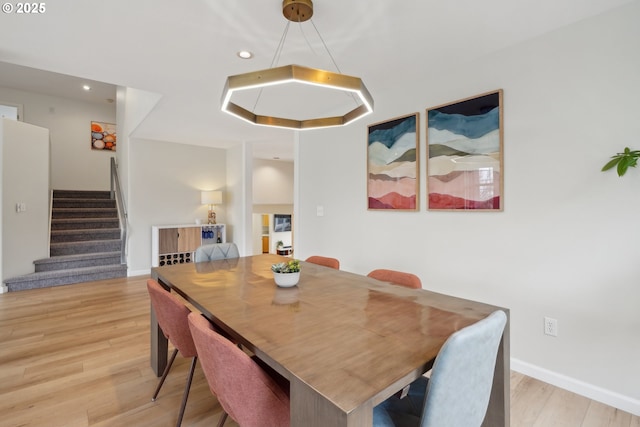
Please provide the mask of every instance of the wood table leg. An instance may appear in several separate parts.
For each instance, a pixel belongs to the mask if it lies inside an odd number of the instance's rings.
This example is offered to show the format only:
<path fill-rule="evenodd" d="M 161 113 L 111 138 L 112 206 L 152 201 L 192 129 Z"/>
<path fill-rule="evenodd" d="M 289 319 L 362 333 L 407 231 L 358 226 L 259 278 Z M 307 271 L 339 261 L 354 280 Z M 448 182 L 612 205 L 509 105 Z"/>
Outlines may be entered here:
<path fill-rule="evenodd" d="M 348 413 L 343 411 L 314 390 L 295 377 L 290 383 L 291 407 L 291 427 L 324 427 L 328 426 L 343 427 L 356 427 L 371 426 L 373 421 L 373 407 L 371 401 L 363 405 Z"/>
<path fill-rule="evenodd" d="M 168 341 L 158 324 L 155 313 L 151 304 L 150 305 L 150 361 L 151 367 L 157 377 L 161 376 L 165 369 L 168 361 Z M 154 270 L 150 276 L 166 289 L 169 290 L 169 286 L 160 281 Z"/>
<path fill-rule="evenodd" d="M 154 310 L 150 304 L 150 357 L 151 367 L 156 375 L 156 376 L 160 377 L 164 371 L 168 360 L 168 342 L 157 322 Z"/>

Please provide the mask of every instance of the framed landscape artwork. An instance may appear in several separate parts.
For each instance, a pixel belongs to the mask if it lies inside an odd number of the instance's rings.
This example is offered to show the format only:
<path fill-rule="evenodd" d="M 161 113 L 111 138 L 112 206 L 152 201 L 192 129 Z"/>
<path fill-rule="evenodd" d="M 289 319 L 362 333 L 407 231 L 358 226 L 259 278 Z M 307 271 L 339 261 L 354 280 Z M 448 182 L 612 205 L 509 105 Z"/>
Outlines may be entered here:
<path fill-rule="evenodd" d="M 368 210 L 418 210 L 419 180 L 419 143 L 418 112 L 410 115 L 371 125 L 368 128 L 367 155 L 367 186 Z"/>
<path fill-rule="evenodd" d="M 427 112 L 427 193 L 429 210 L 501 211 L 503 207 L 503 122 L 502 89 L 426 110 Z"/>

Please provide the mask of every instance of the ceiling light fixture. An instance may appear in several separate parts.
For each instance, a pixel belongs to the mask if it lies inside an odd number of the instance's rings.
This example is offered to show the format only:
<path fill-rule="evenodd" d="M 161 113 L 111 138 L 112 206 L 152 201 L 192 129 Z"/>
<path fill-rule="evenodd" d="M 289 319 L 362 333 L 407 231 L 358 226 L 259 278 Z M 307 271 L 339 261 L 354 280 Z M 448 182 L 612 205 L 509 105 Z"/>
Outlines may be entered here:
<path fill-rule="evenodd" d="M 83 85 L 83 90 L 88 91 L 92 90 L 90 89 L 92 88 L 88 85 L 87 84 Z"/>
<path fill-rule="evenodd" d="M 372 112 L 374 104 L 373 100 L 365 85 L 360 78 L 341 74 L 321 35 L 316 31 L 339 73 L 295 65 L 274 67 L 276 59 L 280 56 L 290 22 L 304 22 L 310 19 L 313 14 L 313 5 L 311 0 L 283 0 L 282 7 L 282 13 L 288 21 L 282 38 L 274 56 L 271 68 L 228 77 L 222 95 L 222 111 L 235 116 L 252 124 L 275 127 L 281 127 L 302 130 L 325 127 L 346 125 Z M 342 116 L 323 117 L 300 120 L 289 118 L 257 114 L 231 101 L 234 92 L 250 89 L 262 89 L 269 86 L 285 85 L 291 83 L 300 83 L 326 89 L 342 91 L 350 94 L 356 104 L 355 108 Z"/>
<path fill-rule="evenodd" d="M 253 57 L 253 53 L 249 51 L 245 50 L 243 50 L 238 52 L 237 51 L 237 56 L 243 59 L 249 59 Z"/>

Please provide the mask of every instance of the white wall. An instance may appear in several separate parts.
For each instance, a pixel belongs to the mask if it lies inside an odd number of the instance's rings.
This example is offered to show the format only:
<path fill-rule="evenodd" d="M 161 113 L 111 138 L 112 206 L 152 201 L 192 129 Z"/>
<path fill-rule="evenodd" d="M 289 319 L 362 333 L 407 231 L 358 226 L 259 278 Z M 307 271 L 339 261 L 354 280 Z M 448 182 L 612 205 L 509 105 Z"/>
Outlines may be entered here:
<path fill-rule="evenodd" d="M 77 190 L 109 190 L 110 160 L 117 153 L 91 149 L 90 121 L 98 121 L 116 124 L 116 104 L 98 104 L 78 101 L 64 98 L 0 87 L 0 100 L 23 105 L 23 121 L 49 129 L 51 141 L 51 185 L 52 189 Z"/>
<path fill-rule="evenodd" d="M 260 214 L 269 214 L 270 223 L 269 230 L 269 237 L 270 253 L 276 253 L 276 241 L 282 240 L 285 246 L 292 246 L 292 232 L 274 233 L 273 228 L 273 213 L 288 214 L 293 214 L 294 184 L 294 163 L 289 161 L 258 159 L 253 159 L 253 174 L 252 178 L 253 192 L 253 206 L 254 218 L 252 232 L 253 254 L 262 254 L 262 226 L 260 220 Z"/>
<path fill-rule="evenodd" d="M 253 255 L 262 254 L 262 234 L 258 231 L 262 229 L 262 214 L 252 214 L 252 244 L 251 249 L 252 247 L 251 254 Z"/>
<path fill-rule="evenodd" d="M 296 224 L 296 258 L 303 258 L 314 253 L 338 257 L 345 270 L 362 273 L 381 267 L 410 271 L 422 278 L 424 288 L 511 308 L 511 354 L 516 362 L 513 366 L 593 397 L 631 412 L 640 413 L 640 296 L 638 248 L 640 240 L 640 170 L 632 170 L 623 178 L 599 170 L 609 157 L 628 145 L 640 149 L 640 119 L 640 1 L 617 10 L 579 23 L 453 69 L 413 70 L 423 77 L 417 81 L 398 78 L 387 88 L 372 88 L 377 108 L 374 114 L 346 128 L 301 132 L 297 168 L 300 177 Z M 426 211 L 425 132 L 425 109 L 499 88 L 504 89 L 505 182 L 504 213 Z M 419 212 L 393 212 L 367 211 L 366 186 L 366 125 L 417 111 L 421 114 L 421 192 Z M 557 318 L 559 326 L 558 338 L 543 335 L 543 316 Z M 324 217 L 316 216 L 316 206 L 324 206 Z"/>
<path fill-rule="evenodd" d="M 117 88 L 117 113 L 118 135 L 118 145 L 117 156 L 118 172 L 123 195 L 128 205 L 129 183 L 129 177 L 130 139 L 139 125 L 144 119 L 155 107 L 162 97 L 158 94 L 133 88 L 121 87 Z"/>
<path fill-rule="evenodd" d="M 251 205 L 252 191 L 250 180 L 248 177 L 252 168 L 251 161 L 251 149 L 250 144 L 242 144 L 226 150 L 227 174 L 226 178 L 227 188 L 226 200 L 225 201 L 228 214 L 231 223 L 227 230 L 227 241 L 233 241 L 238 247 L 241 256 L 247 255 L 251 251 L 252 245 L 251 239 L 252 235 L 247 231 L 252 229 L 252 218 L 250 209 Z"/>
<path fill-rule="evenodd" d="M 9 278 L 34 272 L 34 260 L 48 257 L 49 253 L 48 231 L 49 223 L 49 131 L 43 128 L 7 119 L 0 119 L 0 152 L 2 201 L 0 238 L 2 242 L 2 248 L 0 260 L 0 274 L 3 280 Z M 17 212 L 16 203 L 25 203 L 26 211 Z"/>
<path fill-rule="evenodd" d="M 253 159 L 253 205 L 270 204 L 293 205 L 293 162 L 261 159 Z"/>
<path fill-rule="evenodd" d="M 129 275 L 148 273 L 151 267 L 151 226 L 156 225 L 193 224 L 197 218 L 206 223 L 208 207 L 200 204 L 201 190 L 222 190 L 224 195 L 224 204 L 216 207 L 217 223 L 227 223 L 227 211 L 228 192 L 226 190 L 226 151 L 222 149 L 132 138 L 130 142 L 129 201 L 130 236 L 128 245 Z M 226 238 L 230 240 L 229 233 Z"/>

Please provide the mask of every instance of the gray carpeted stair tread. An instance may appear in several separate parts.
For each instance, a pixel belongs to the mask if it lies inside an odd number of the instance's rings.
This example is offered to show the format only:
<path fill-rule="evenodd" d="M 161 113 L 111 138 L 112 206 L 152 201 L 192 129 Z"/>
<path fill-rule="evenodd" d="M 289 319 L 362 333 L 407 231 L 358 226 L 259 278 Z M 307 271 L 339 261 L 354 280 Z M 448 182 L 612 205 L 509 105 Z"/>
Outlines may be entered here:
<path fill-rule="evenodd" d="M 104 228 L 98 229 L 88 228 L 86 229 L 62 230 L 52 230 L 52 233 L 59 234 L 64 234 L 85 233 L 97 232 L 102 233 L 107 232 L 120 231 L 120 229 L 118 228 Z"/>
<path fill-rule="evenodd" d="M 15 277 L 4 281 L 7 286 L 9 291 L 14 291 L 39 288 L 57 286 L 76 283 L 121 277 L 126 277 L 127 273 L 127 269 L 126 265 L 110 265 L 103 266 L 79 268 L 63 270 L 39 272 Z"/>
<path fill-rule="evenodd" d="M 108 271 L 117 271 L 127 267 L 123 265 L 120 264 L 116 265 L 101 266 L 91 267 L 87 267 L 70 269 L 32 273 L 15 277 L 4 281 L 7 283 L 11 283 L 39 278 L 47 278 L 62 277 L 80 273 L 94 273 Z"/>
<path fill-rule="evenodd" d="M 79 254 L 65 255 L 54 257 L 40 259 L 33 262 L 35 263 L 55 263 L 69 261 L 73 261 L 89 259 L 100 257 L 120 256 L 120 251 L 112 251 L 110 252 L 86 253 Z"/>
<path fill-rule="evenodd" d="M 50 246 L 50 255 L 53 256 L 68 255 L 84 253 L 106 252 L 111 251 L 120 250 L 121 246 L 121 239 L 108 239 L 104 240 L 95 240 L 71 242 L 51 243 Z"/>
<path fill-rule="evenodd" d="M 51 230 L 50 235 L 50 239 L 51 243 L 75 242 L 86 241 L 94 241 L 116 239 L 120 237 L 120 228 L 97 228 L 95 229 L 60 230 Z"/>
<path fill-rule="evenodd" d="M 54 212 L 79 212 L 88 213 L 86 212 L 105 211 L 110 212 L 118 209 L 115 207 L 100 207 L 96 208 L 88 207 L 79 207 L 60 207 L 56 208 L 56 207 L 52 208 Z"/>
<path fill-rule="evenodd" d="M 51 220 L 51 226 L 52 230 L 73 230 L 92 229 L 119 228 L 119 218 L 94 218 L 82 217 L 80 218 L 56 218 Z"/>
<path fill-rule="evenodd" d="M 103 190 L 88 190 L 90 191 L 82 190 L 54 190 L 53 193 L 54 198 L 77 198 L 81 199 L 90 198 L 96 198 L 111 199 L 111 192 Z"/>
<path fill-rule="evenodd" d="M 110 265 L 120 265 L 122 261 L 120 251 L 113 251 L 111 252 L 104 252 L 86 253 L 67 255 L 60 255 L 34 261 L 35 272 L 40 272 L 78 268 L 85 267 L 90 267 Z"/>
<path fill-rule="evenodd" d="M 93 223 L 101 224 L 106 223 L 119 223 L 119 220 L 117 218 L 113 218 L 93 217 L 84 217 L 82 218 L 58 218 L 52 219 L 52 224 L 66 224 L 66 223 L 70 224 Z"/>
<path fill-rule="evenodd" d="M 54 243 L 50 244 L 50 247 L 77 246 L 89 246 L 93 244 L 108 244 L 117 242 L 119 243 L 121 239 L 102 239 L 98 240 L 89 241 L 71 242 L 66 242 Z"/>
<path fill-rule="evenodd" d="M 83 208 L 52 208 L 52 219 L 56 220 L 57 219 L 86 218 L 117 218 L 118 215 L 117 208 L 91 208 L 87 209 Z"/>
<path fill-rule="evenodd" d="M 64 199 L 54 198 L 52 205 L 53 209 L 66 208 L 82 208 L 86 209 L 91 208 L 112 208 L 116 206 L 116 201 L 109 199 Z"/>

